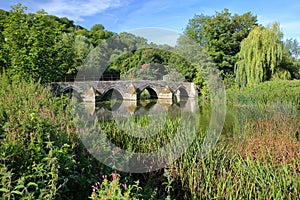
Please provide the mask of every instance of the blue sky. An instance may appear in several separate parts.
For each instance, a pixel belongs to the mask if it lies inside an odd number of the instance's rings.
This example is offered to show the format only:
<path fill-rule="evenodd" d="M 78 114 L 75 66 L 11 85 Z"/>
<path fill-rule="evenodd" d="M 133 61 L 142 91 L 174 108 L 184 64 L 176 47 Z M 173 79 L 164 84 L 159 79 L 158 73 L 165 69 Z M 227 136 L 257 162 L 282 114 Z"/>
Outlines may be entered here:
<path fill-rule="evenodd" d="M 27 7 L 29 12 L 35 12 L 42 9 L 49 13 L 62 17 L 67 17 L 73 20 L 78 24 L 88 29 L 93 25 L 98 23 L 103 24 L 106 29 L 116 32 L 129 31 L 135 29 L 149 27 L 154 27 L 173 30 L 178 33 L 182 33 L 188 22 L 195 14 L 213 15 L 216 11 L 221 12 L 224 8 L 228 8 L 231 13 L 242 14 L 249 11 L 258 17 L 258 24 L 267 25 L 276 21 L 280 23 L 285 38 L 295 38 L 300 42 L 300 1 L 292 0 L 288 1 L 276 0 L 222 0 L 134 0 L 10 0 L 0 0 L 0 9 L 9 10 L 11 5 L 21 3 Z"/>

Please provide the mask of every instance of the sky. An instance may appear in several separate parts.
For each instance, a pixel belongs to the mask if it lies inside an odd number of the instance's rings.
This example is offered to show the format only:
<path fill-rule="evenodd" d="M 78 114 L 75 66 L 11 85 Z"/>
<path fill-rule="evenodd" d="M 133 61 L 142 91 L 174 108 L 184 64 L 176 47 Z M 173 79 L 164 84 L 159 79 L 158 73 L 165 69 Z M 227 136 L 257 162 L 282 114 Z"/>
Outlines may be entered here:
<path fill-rule="evenodd" d="M 102 24 L 108 30 L 119 33 L 124 31 L 131 32 L 144 37 L 151 41 L 151 36 L 153 38 L 158 37 L 156 31 L 164 32 L 159 35 L 166 40 L 171 38 L 175 35 L 182 34 L 189 20 L 196 14 L 213 15 L 217 12 L 221 12 L 224 8 L 228 8 L 230 13 L 241 15 L 249 11 L 258 18 L 258 23 L 266 26 L 275 22 L 279 23 L 285 39 L 290 38 L 294 38 L 300 41 L 300 0 L 294 0 L 287 1 L 279 0 L 187 0 L 9 0 L 0 0 L 0 8 L 8 11 L 12 5 L 19 3 L 27 7 L 27 12 L 33 13 L 39 10 L 44 9 L 47 13 L 62 17 L 66 17 L 72 20 L 77 24 L 89 29 L 95 24 Z"/>

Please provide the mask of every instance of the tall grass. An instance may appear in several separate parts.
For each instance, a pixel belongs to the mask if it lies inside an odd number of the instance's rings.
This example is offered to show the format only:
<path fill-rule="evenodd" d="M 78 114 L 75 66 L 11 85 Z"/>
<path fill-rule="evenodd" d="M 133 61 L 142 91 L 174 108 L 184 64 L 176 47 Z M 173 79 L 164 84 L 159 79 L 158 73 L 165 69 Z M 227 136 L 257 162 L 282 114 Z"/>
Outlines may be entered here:
<path fill-rule="evenodd" d="M 205 158 L 199 156 L 204 138 L 207 136 L 207 130 L 211 109 L 202 107 L 201 116 L 168 114 L 157 117 L 147 115 L 139 117 L 116 118 L 110 121 L 104 121 L 97 119 L 93 121 L 85 120 L 84 116 L 77 119 L 71 114 L 73 110 L 71 105 L 67 106 L 67 98 L 52 98 L 50 92 L 38 83 L 28 82 L 11 82 L 7 77 L 2 75 L 0 89 L 0 143 L 0 158 L 1 176 L 0 193 L 3 199 L 67 199 L 85 199 L 89 196 L 94 199 L 100 199 L 108 196 L 115 199 L 130 198 L 141 199 L 300 199 L 300 142 L 298 137 L 300 116 L 299 111 L 300 81 L 284 82 L 272 82 L 264 83 L 252 88 L 240 89 L 230 89 L 227 94 L 228 100 L 228 112 L 223 132 L 217 144 Z M 119 149 L 124 149 L 130 152 L 148 153 L 160 149 L 174 140 L 178 135 L 179 143 L 172 145 L 174 149 L 180 147 L 180 143 L 190 143 L 189 138 L 194 138 L 193 142 L 181 156 L 163 168 L 152 172 L 135 174 L 119 172 L 120 178 L 114 171 L 113 187 L 106 176 L 113 171 L 114 164 L 106 166 L 92 157 L 101 151 L 108 156 L 110 149 L 104 147 L 108 139 Z M 112 155 L 111 159 L 117 167 L 122 164 L 117 156 Z M 88 141 L 88 152 L 80 142 Z M 156 160 L 146 161 L 155 167 Z M 133 189 L 123 187 L 125 183 Z M 98 183 L 103 175 L 103 183 Z"/>
<path fill-rule="evenodd" d="M 157 184 L 162 184 L 154 199 L 174 198 L 177 199 L 246 199 L 250 198 L 259 199 L 294 199 L 299 197 L 300 181 L 299 165 L 300 157 L 300 144 L 295 135 L 299 122 L 299 116 L 295 107 L 283 104 L 277 105 L 261 105 L 258 107 L 251 106 L 230 108 L 231 114 L 236 116 L 232 122 L 227 127 L 224 132 L 217 145 L 208 156 L 202 158 L 198 155 L 201 149 L 203 140 L 207 133 L 204 126 L 199 126 L 200 128 L 197 132 L 197 136 L 193 143 L 185 153 L 175 162 L 163 169 L 163 171 L 152 172 L 146 176 L 142 174 L 134 176 L 133 180 L 143 180 L 141 185 L 144 198 L 149 197 L 149 187 L 157 187 Z M 154 151 L 167 144 L 173 138 L 180 121 L 170 118 L 162 124 L 162 127 L 158 126 L 152 128 L 155 132 L 162 133 L 148 138 L 135 138 L 130 136 L 125 130 L 132 132 L 136 128 L 131 124 L 140 125 L 147 125 L 149 118 L 145 116 L 138 120 L 130 118 L 120 126 L 114 121 L 100 123 L 101 129 L 106 131 L 107 136 L 116 144 L 122 148 L 135 152 L 147 152 Z M 157 181 L 153 181 L 153 177 L 156 177 Z M 206 117 L 200 117 L 201 121 Z M 237 134 L 240 136 L 232 137 Z"/>
<path fill-rule="evenodd" d="M 231 88 L 227 90 L 227 95 L 228 103 L 232 104 L 245 106 L 256 105 L 265 105 L 269 104 L 270 105 L 274 103 L 278 102 L 282 104 L 288 104 L 294 106 L 300 106 L 300 80 L 296 80 L 290 81 L 278 80 L 280 81 L 269 81 L 258 84 L 251 87 L 239 88 Z"/>
<path fill-rule="evenodd" d="M 300 157 L 300 144 L 295 134 L 299 128 L 299 115 L 298 106 L 300 94 L 296 88 L 300 88 L 300 82 L 278 82 L 263 84 L 254 88 L 228 91 L 228 113 L 223 133 L 216 147 L 204 158 L 199 156 L 204 138 L 207 134 L 207 126 L 203 121 L 208 121 L 211 109 L 203 107 L 199 119 L 199 129 L 196 133 L 196 138 L 186 152 L 176 161 L 162 169 L 155 172 L 140 174 L 134 176 L 130 175 L 134 180 L 141 180 L 142 194 L 141 198 L 163 199 L 167 198 L 174 199 L 298 199 L 300 195 L 300 175 L 299 171 Z M 180 124 L 180 118 L 172 117 L 160 118 L 155 126 L 150 125 L 152 120 L 148 115 L 141 118 L 130 117 L 123 120 L 98 123 L 101 130 L 105 130 L 107 137 L 121 148 L 134 152 L 149 152 L 157 150 L 168 143 L 173 139 Z M 140 133 L 145 134 L 150 130 L 158 134 L 152 137 L 133 137 L 129 133 L 136 132 L 138 127 L 149 128 L 149 124 L 151 129 Z M 261 89 L 265 91 L 267 87 L 271 93 L 268 97 L 264 92 L 258 93 Z M 278 91 L 282 92 L 286 90 L 285 94 L 277 94 Z M 285 84 L 289 85 L 284 89 Z"/>

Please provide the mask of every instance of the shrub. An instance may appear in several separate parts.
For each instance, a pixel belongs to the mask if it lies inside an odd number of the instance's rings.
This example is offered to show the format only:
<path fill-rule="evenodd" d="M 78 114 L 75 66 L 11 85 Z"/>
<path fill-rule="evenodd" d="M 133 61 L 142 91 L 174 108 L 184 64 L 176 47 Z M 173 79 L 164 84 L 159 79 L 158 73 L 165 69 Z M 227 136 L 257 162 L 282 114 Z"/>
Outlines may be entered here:
<path fill-rule="evenodd" d="M 239 89 L 235 88 L 231 88 L 227 90 L 227 98 L 228 102 L 234 104 L 245 105 L 272 104 L 277 102 L 295 105 L 295 106 L 300 105 L 300 81 L 298 80 L 289 81 L 285 80 L 279 81 L 269 81 L 261 83 L 251 87 L 247 87 Z"/>
<path fill-rule="evenodd" d="M 87 197 L 90 194 L 83 194 L 94 180 L 93 176 L 97 177 L 99 175 L 94 171 L 102 172 L 99 163 L 94 161 L 81 144 L 77 135 L 72 114 L 72 105 L 66 106 L 68 101 L 66 97 L 53 98 L 49 90 L 38 83 L 31 81 L 11 81 L 4 73 L 0 78 L 0 169 L 1 177 L 0 190 L 2 195 L 2 199 L 51 199 L 72 198 L 78 194 L 78 186 L 83 189 L 82 195 Z"/>

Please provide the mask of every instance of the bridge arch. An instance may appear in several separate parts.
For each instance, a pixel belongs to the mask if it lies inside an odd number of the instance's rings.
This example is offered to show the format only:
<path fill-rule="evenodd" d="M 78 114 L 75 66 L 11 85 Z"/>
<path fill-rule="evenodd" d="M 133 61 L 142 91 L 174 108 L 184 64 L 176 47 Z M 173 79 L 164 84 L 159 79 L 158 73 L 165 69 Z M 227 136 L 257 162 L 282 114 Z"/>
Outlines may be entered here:
<path fill-rule="evenodd" d="M 148 86 L 145 86 L 138 90 L 137 97 L 139 99 L 141 99 L 142 95 L 144 91 L 148 91 L 149 95 L 150 95 L 150 99 L 158 99 L 158 94 L 157 90 L 153 87 L 150 86 L 150 85 L 146 85 Z"/>
<path fill-rule="evenodd" d="M 83 100 L 83 98 L 82 97 L 79 89 L 73 86 L 68 86 L 64 88 L 62 88 L 60 89 L 60 93 L 66 95 L 68 95 L 70 99 L 74 97 L 77 101 L 82 102 Z"/>
<path fill-rule="evenodd" d="M 177 102 L 178 102 L 184 99 L 188 99 L 189 97 L 189 95 L 187 89 L 183 86 L 178 87 L 175 91 L 175 95 Z"/>
<path fill-rule="evenodd" d="M 123 100 L 123 96 L 121 92 L 118 89 L 114 88 L 109 88 L 103 92 L 99 98 L 100 101 L 110 100 L 112 99 Z"/>

